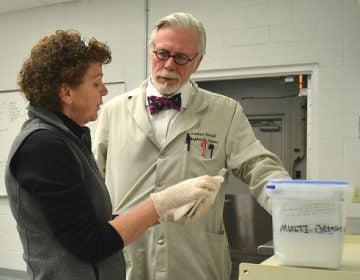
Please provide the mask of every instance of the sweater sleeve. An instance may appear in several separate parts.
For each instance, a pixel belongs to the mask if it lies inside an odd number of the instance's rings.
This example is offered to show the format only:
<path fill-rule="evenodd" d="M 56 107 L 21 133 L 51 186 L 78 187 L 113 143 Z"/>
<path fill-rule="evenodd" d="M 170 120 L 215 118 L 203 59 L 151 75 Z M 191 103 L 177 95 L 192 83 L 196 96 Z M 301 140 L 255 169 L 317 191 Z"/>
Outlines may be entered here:
<path fill-rule="evenodd" d="M 21 187 L 29 192 L 37 199 L 42 210 L 56 239 L 67 249 L 79 258 L 94 263 L 106 258 L 123 248 L 124 244 L 121 238 L 109 223 L 99 221 L 96 216 L 95 209 L 90 197 L 85 190 L 84 183 L 81 179 L 80 172 L 75 159 L 65 142 L 49 130 L 38 130 L 28 137 L 20 148 L 15 156 L 11 166 L 13 172 Z"/>

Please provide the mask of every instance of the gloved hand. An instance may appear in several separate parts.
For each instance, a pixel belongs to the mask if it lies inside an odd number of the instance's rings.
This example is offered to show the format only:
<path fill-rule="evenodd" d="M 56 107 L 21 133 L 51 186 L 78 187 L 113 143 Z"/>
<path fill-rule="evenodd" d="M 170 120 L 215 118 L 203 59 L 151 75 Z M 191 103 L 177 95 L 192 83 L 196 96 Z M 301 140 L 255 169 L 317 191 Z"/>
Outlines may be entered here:
<path fill-rule="evenodd" d="M 220 186 L 224 179 L 222 176 L 211 176 L 206 175 L 197 177 L 183 181 L 164 190 L 156 193 L 152 193 L 150 196 L 153 201 L 156 210 L 159 216 L 160 222 L 174 221 L 174 217 L 173 213 L 175 209 L 189 203 L 198 201 L 198 200 L 203 198 L 205 203 L 209 198 L 210 202 L 212 194 L 218 190 Z M 205 214 L 208 208 L 204 208 L 198 213 L 194 213 L 194 218 L 197 218 Z"/>
<path fill-rule="evenodd" d="M 174 215 L 173 219 L 176 223 L 184 225 L 191 224 L 197 220 L 199 218 L 205 215 L 208 211 L 214 201 L 213 197 L 215 196 L 213 195 L 212 195 L 208 197 L 203 197 L 199 199 L 196 203 L 193 203 L 192 207 L 183 215 L 179 216 L 177 212 L 178 208 L 174 210 L 169 211 L 169 215 L 173 214 Z"/>
<path fill-rule="evenodd" d="M 215 201 L 218 190 L 216 190 L 208 197 L 203 197 L 199 199 L 196 203 L 193 202 L 180 207 L 172 211 L 173 215 L 173 218 L 174 222 L 181 224 L 190 224 L 207 213 L 209 209 L 214 202 Z M 224 177 L 228 171 L 228 169 L 224 168 L 223 168 L 219 171 L 218 175 Z"/>

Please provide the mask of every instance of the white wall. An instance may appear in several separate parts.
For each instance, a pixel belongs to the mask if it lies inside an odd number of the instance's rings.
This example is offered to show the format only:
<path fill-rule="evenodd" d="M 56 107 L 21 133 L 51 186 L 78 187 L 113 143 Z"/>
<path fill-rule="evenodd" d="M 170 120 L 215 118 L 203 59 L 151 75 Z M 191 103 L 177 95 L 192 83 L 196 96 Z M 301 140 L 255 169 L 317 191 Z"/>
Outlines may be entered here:
<path fill-rule="evenodd" d="M 176 1 L 149 0 L 148 24 L 151 28 L 156 19 L 171 12 L 180 11 L 191 12 L 203 22 L 208 33 L 208 44 L 207 53 L 197 75 L 210 72 L 214 76 L 225 75 L 226 71 L 231 70 L 260 73 L 271 68 L 277 69 L 308 66 L 315 69 L 316 85 L 312 98 L 310 148 L 311 172 L 313 179 L 349 179 L 355 186 L 360 186 L 360 151 L 359 128 L 360 102 L 360 13 L 358 0 L 189 0 Z M 0 90 L 16 89 L 16 75 L 24 57 L 40 37 L 56 29 L 69 28 L 77 29 L 87 36 L 93 36 L 109 43 L 113 51 L 113 62 L 105 68 L 105 82 L 124 82 L 127 89 L 135 88 L 145 76 L 145 1 L 124 0 L 82 1 L 11 13 L 0 14 Z M 21 259 L 22 250 L 17 235 L 14 222 L 10 214 L 6 198 L 0 198 L 0 267 L 24 270 L 25 266 Z"/>

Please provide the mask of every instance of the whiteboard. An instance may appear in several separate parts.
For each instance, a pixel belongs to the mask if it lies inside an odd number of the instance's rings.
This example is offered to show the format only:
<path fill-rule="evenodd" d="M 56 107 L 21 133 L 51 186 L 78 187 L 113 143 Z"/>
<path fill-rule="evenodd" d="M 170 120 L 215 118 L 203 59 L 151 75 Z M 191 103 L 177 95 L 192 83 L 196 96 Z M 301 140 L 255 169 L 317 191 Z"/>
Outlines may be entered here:
<path fill-rule="evenodd" d="M 5 181 L 5 171 L 7 159 L 12 144 L 27 117 L 27 112 L 26 107 L 28 103 L 26 99 L 21 95 L 19 91 L 10 91 L 6 92 L 0 92 L 0 179 L 0 197 L 6 196 Z M 125 92 L 125 84 L 121 82 L 117 83 L 105 83 L 109 93 L 102 99 L 104 104 L 114 97 Z M 97 121 L 89 123 L 87 126 L 91 129 L 91 136 L 94 137 Z"/>
<path fill-rule="evenodd" d="M 7 158 L 12 144 L 21 127 L 23 123 L 27 117 L 26 109 L 27 103 L 26 99 L 21 95 L 19 91 L 10 91 L 8 92 L 1 92 L 0 95 L 0 162 L 0 195 L 2 196 L 6 195 L 5 184 L 5 170 Z"/>

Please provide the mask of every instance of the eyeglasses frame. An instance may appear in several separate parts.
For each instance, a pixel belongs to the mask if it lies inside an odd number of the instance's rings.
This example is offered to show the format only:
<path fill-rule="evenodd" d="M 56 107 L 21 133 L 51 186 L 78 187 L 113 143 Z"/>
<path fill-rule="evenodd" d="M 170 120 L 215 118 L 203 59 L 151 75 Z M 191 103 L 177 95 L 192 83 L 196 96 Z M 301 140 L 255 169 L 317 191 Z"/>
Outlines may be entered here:
<path fill-rule="evenodd" d="M 154 50 L 153 52 L 158 60 L 162 61 L 166 61 L 173 57 L 174 61 L 177 65 L 185 65 L 190 62 L 191 62 L 197 57 L 199 53 L 197 53 L 193 56 L 195 57 L 190 58 L 186 55 L 182 53 L 179 53 L 171 54 L 168 50 L 164 49 L 157 49 L 159 50 Z M 162 59 L 158 57 L 158 52 L 161 51 L 168 53 L 168 57 L 166 59 Z M 177 57 L 180 57 L 178 56 L 182 56 L 186 58 L 188 60 L 184 63 L 178 63 L 176 60 Z"/>

